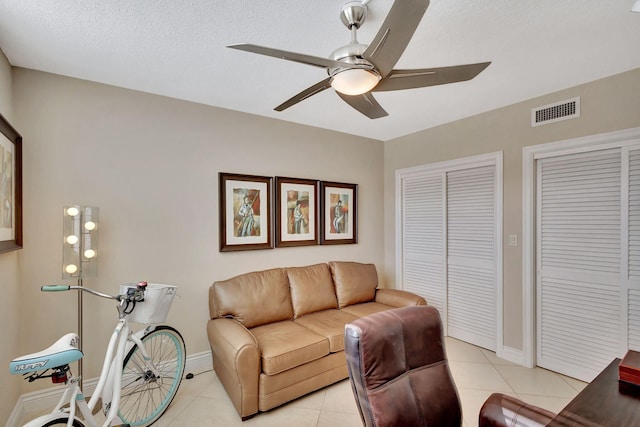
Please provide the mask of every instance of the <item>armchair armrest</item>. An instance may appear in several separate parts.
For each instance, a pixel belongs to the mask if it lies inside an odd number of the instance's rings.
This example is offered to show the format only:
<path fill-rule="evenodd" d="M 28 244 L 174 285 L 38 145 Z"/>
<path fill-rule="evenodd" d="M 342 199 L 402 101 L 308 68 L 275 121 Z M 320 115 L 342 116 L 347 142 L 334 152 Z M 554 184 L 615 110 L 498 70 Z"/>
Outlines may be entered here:
<path fill-rule="evenodd" d="M 485 402 L 480 411 L 479 418 L 479 427 L 507 427 L 516 426 L 539 427 L 545 426 L 557 415 L 542 408 L 528 404 L 516 398 L 499 393 L 493 393 Z"/>
<path fill-rule="evenodd" d="M 401 290 L 391 289 L 379 289 L 381 288 L 377 289 L 376 288 L 375 301 L 376 302 L 395 307 L 401 307 L 421 305 L 428 305 L 425 299 L 415 294 Z"/>
<path fill-rule="evenodd" d="M 207 332 L 212 351 L 214 370 L 225 388 L 238 412 L 243 419 L 258 412 L 258 387 L 261 368 L 260 351 L 257 341 L 251 332 L 236 320 L 227 318 L 217 318 L 208 321 Z"/>

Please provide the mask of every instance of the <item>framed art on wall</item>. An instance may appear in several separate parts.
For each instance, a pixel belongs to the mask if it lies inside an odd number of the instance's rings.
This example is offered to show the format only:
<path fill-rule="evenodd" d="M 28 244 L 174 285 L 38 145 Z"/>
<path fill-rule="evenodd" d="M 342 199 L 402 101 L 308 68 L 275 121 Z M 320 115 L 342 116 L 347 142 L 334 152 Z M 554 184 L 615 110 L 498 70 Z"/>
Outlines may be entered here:
<path fill-rule="evenodd" d="M 0 253 L 16 250 L 22 248 L 22 138 L 1 114 L 0 116 Z"/>
<path fill-rule="evenodd" d="M 259 249 L 269 249 L 273 247 L 271 236 L 271 194 L 272 178 L 268 177 L 225 173 L 219 173 L 220 221 L 220 252 Z"/>
<path fill-rule="evenodd" d="M 322 216 L 322 221 L 321 244 L 325 245 L 330 244 L 350 244 L 357 243 L 357 184 L 349 184 L 323 181 L 321 184 Z"/>
<path fill-rule="evenodd" d="M 315 245 L 318 243 L 318 211 L 317 192 L 318 182 L 314 180 L 281 177 L 277 177 L 275 182 L 276 188 L 276 247 Z"/>

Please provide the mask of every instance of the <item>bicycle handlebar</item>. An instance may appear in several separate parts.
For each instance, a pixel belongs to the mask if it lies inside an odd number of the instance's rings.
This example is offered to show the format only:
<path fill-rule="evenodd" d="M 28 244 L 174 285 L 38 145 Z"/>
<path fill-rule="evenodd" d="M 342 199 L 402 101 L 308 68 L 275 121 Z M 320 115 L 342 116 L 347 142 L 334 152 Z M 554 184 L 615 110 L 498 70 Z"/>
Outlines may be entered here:
<path fill-rule="evenodd" d="M 120 319 L 124 319 L 126 316 L 131 314 L 135 308 L 137 303 L 145 301 L 145 293 L 148 283 L 143 281 L 137 283 L 135 287 L 128 287 L 125 295 L 110 295 L 82 286 L 54 285 L 49 285 L 41 286 L 41 291 L 48 292 L 54 292 L 74 290 L 84 291 L 97 296 L 108 299 L 113 299 L 119 301 L 118 311 Z"/>
<path fill-rule="evenodd" d="M 130 295 L 111 295 L 96 291 L 92 289 L 81 286 L 55 285 L 45 285 L 41 287 L 41 291 L 46 292 L 57 292 L 73 290 L 77 290 L 84 291 L 99 297 L 118 300 L 127 299 Z M 138 289 L 143 290 L 146 288 L 147 284 L 146 282 L 138 282 Z M 143 297 L 139 297 L 135 298 L 139 301 L 144 298 Z"/>
<path fill-rule="evenodd" d="M 46 285 L 41 287 L 41 291 L 46 292 L 56 292 L 74 290 L 79 290 L 84 291 L 103 298 L 112 299 L 119 299 L 119 296 L 114 296 L 106 294 L 96 291 L 92 289 L 81 286 L 55 285 Z"/>
<path fill-rule="evenodd" d="M 41 291 L 46 292 L 51 292 L 68 291 L 70 288 L 70 286 L 62 285 L 45 285 L 41 287 Z"/>

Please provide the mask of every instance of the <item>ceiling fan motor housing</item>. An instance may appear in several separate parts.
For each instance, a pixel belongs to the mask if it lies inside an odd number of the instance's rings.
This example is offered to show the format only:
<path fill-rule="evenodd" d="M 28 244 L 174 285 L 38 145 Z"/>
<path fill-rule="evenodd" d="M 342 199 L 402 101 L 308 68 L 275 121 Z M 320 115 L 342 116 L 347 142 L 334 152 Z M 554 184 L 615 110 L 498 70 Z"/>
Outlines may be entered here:
<path fill-rule="evenodd" d="M 379 76 L 379 74 L 372 63 L 362 57 L 363 52 L 367 49 L 367 45 L 356 43 L 352 43 L 336 50 L 330 55 L 330 59 L 352 65 L 357 65 L 357 67 L 349 66 L 328 68 L 327 71 L 330 76 L 334 76 L 339 73 L 347 69 L 359 68 L 369 71 Z"/>
<path fill-rule="evenodd" d="M 348 45 L 338 48 L 330 55 L 330 59 L 352 65 L 345 67 L 333 67 L 327 69 L 328 74 L 333 77 L 346 70 L 356 68 L 368 71 L 376 76 L 380 79 L 380 75 L 373 64 L 362 57 L 368 46 L 357 41 L 355 32 L 365 21 L 367 14 L 367 6 L 359 1 L 350 1 L 343 5 L 340 16 L 342 22 L 352 33 L 352 40 Z M 352 66 L 357 64 L 357 68 Z"/>

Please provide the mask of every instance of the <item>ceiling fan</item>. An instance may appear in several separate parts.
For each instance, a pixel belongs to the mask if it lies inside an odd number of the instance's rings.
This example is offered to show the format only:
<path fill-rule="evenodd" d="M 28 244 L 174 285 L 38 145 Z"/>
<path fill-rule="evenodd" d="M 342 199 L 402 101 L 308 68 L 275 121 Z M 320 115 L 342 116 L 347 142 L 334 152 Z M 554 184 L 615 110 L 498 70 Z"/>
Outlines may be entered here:
<path fill-rule="evenodd" d="M 301 63 L 327 69 L 329 77 L 300 92 L 275 108 L 276 111 L 282 111 L 332 86 L 340 98 L 371 120 L 389 115 L 373 97 L 372 92 L 389 91 L 417 88 L 458 82 L 472 79 L 487 67 L 490 62 L 435 68 L 403 70 L 393 68 L 403 53 L 421 20 L 429 4 L 429 0 L 395 0 L 379 31 L 369 45 L 360 44 L 357 40 L 356 32 L 366 20 L 368 0 L 347 2 L 342 8 L 340 16 L 342 22 L 351 32 L 351 43 L 334 51 L 328 59 L 324 58 L 250 44 L 231 45 L 227 47 Z"/>

